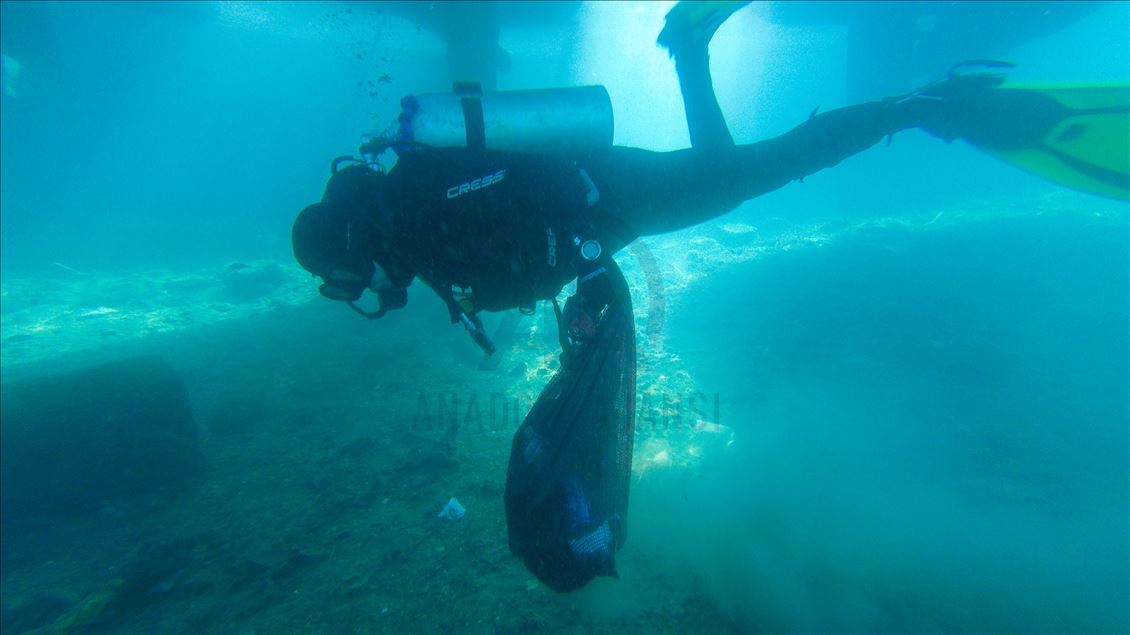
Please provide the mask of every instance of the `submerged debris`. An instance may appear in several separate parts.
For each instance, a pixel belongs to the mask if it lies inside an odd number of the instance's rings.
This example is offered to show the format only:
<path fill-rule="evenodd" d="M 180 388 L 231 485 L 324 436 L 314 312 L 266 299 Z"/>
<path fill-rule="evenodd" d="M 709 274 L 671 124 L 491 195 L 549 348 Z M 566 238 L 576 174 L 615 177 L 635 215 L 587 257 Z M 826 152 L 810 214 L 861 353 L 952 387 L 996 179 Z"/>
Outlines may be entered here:
<path fill-rule="evenodd" d="M 437 517 L 441 519 L 454 520 L 460 519 L 465 515 L 466 509 L 455 497 L 452 497 L 440 512 Z"/>

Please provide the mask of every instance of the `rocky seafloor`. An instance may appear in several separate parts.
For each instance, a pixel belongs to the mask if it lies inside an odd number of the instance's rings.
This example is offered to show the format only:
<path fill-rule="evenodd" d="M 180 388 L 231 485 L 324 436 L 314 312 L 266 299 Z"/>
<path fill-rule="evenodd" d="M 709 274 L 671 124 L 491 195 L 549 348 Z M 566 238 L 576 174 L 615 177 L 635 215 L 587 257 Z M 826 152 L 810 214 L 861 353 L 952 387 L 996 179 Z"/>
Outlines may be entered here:
<path fill-rule="evenodd" d="M 619 256 L 632 287 L 637 317 L 639 415 L 632 496 L 651 503 L 631 508 L 628 545 L 618 555 L 619 580 L 598 579 L 581 592 L 559 596 L 537 582 L 508 551 L 502 498 L 511 434 L 556 367 L 556 334 L 551 312 L 543 306 L 533 317 L 511 312 L 486 319 L 501 349 L 488 363 L 427 291 L 413 289 L 410 309 L 373 324 L 318 296 L 308 276 L 288 262 L 221 263 L 214 270 L 83 272 L 61 263 L 48 276 L 3 279 L 0 337 L 5 383 L 140 354 L 158 355 L 182 373 L 202 439 L 205 469 L 191 488 L 176 495 L 123 499 L 63 520 L 30 521 L 4 535 L 2 584 L 4 632 L 470 632 L 513 633 L 734 632 L 744 630 L 710 595 L 705 574 L 669 555 L 654 534 L 633 541 L 631 527 L 647 525 L 669 485 L 710 478 L 711 466 L 743 441 L 728 419 L 727 401 L 699 382 L 667 336 L 670 317 L 693 315 L 698 302 L 740 302 L 740 298 L 699 298 L 695 286 L 713 273 L 762 257 L 818 249 L 864 230 L 881 237 L 888 226 L 927 232 L 944 225 L 978 223 L 984 210 L 961 210 L 894 221 L 834 222 L 781 231 L 733 221 L 641 241 Z M 436 517 L 451 496 L 459 499 L 467 513 L 458 521 Z M 1125 209 L 1113 203 L 1104 214 L 1124 219 Z M 704 323 L 702 338 L 723 338 Z M 1028 212 L 993 209 L 998 217 Z"/>

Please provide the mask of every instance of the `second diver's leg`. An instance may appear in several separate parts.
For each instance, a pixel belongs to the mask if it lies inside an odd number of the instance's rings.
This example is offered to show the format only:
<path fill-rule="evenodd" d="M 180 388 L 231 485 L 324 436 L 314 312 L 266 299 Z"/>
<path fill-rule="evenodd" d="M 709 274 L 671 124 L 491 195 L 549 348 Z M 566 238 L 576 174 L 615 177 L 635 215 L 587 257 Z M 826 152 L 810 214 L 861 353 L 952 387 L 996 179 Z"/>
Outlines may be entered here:
<path fill-rule="evenodd" d="M 734 144 L 714 92 L 709 64 L 708 46 L 717 28 L 734 12 L 749 3 L 748 1 L 725 1 L 689 2 L 684 0 L 676 5 L 666 16 L 666 24 L 657 41 L 659 45 L 667 48 L 675 63 L 691 144 L 695 148 L 709 148 L 730 147 Z"/>
<path fill-rule="evenodd" d="M 716 98 L 709 69 L 709 58 L 704 46 L 701 51 L 676 57 L 675 63 L 684 105 L 691 145 L 695 148 L 713 148 L 733 146 L 734 142 Z"/>
<path fill-rule="evenodd" d="M 713 196 L 724 195 L 727 189 L 695 176 L 705 169 L 709 172 L 709 164 L 693 160 L 689 162 L 682 155 L 653 153 L 627 148 L 614 148 L 609 154 L 593 160 L 590 164 L 599 181 L 611 188 L 610 199 L 597 210 L 597 224 L 605 228 L 605 243 L 615 252 L 639 236 L 661 233 L 686 227 L 719 215 L 735 206 L 729 197 L 720 205 L 709 200 Z M 657 44 L 667 49 L 674 61 L 694 156 L 704 156 L 700 151 L 734 151 L 735 145 L 715 95 L 709 63 L 709 44 L 718 27 L 733 13 L 748 4 L 748 0 L 695 2 L 683 0 L 668 12 L 664 28 L 657 39 Z M 703 189 L 712 191 L 710 195 L 703 196 Z"/>

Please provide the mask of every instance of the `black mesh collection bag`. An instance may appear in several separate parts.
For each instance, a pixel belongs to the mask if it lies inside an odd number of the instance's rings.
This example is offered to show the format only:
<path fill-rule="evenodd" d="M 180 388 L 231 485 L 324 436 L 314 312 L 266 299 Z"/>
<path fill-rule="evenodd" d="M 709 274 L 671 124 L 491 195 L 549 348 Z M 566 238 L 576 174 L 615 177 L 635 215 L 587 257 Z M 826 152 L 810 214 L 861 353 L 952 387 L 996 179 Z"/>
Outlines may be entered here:
<path fill-rule="evenodd" d="M 558 593 L 580 588 L 597 575 L 616 576 L 614 553 L 624 544 L 634 431 L 636 366 L 634 323 L 630 294 L 622 273 L 611 259 L 605 259 L 589 279 L 583 278 L 564 313 L 571 315 L 570 305 L 582 304 L 584 323 L 590 327 L 576 339 L 563 342 L 562 368 L 550 381 L 515 434 L 508 469 L 505 499 L 510 548 L 537 578 Z"/>

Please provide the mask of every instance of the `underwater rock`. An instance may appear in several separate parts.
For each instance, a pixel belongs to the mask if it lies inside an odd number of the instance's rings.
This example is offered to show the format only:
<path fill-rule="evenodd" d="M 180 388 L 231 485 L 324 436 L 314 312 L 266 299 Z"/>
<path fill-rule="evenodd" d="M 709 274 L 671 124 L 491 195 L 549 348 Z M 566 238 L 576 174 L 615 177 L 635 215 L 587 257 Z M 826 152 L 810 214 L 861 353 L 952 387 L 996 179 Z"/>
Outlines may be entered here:
<path fill-rule="evenodd" d="M 234 564 L 223 573 L 227 583 L 226 587 L 229 592 L 248 589 L 264 591 L 268 583 L 269 567 L 254 560 L 247 559 Z"/>
<path fill-rule="evenodd" d="M 76 372 L 14 382 L 0 387 L 0 502 L 4 527 L 19 521 L 74 515 L 99 509 L 106 503 L 141 496 L 164 496 L 190 485 L 202 470 L 203 463 L 198 433 L 181 375 L 166 362 L 155 357 L 139 357 L 93 367 Z"/>
<path fill-rule="evenodd" d="M 186 585 L 179 582 L 185 571 L 192 567 L 197 558 L 196 552 L 201 543 L 195 539 L 184 539 L 156 545 L 143 544 L 133 558 L 122 565 L 107 585 L 92 592 L 49 625 L 47 631 L 57 633 L 119 631 L 131 619 L 161 602 L 203 593 L 211 587 L 211 581 L 197 579 Z"/>
<path fill-rule="evenodd" d="M 363 595 L 369 592 L 372 588 L 372 584 L 368 575 L 352 575 L 341 579 L 335 593 L 348 597 L 354 597 Z"/>
<path fill-rule="evenodd" d="M 384 450 L 385 443 L 380 439 L 373 437 L 362 437 L 348 443 L 340 448 L 339 453 L 342 458 L 350 460 L 369 460 L 378 455 Z"/>
<path fill-rule="evenodd" d="M 177 541 L 153 547 L 146 547 L 119 571 L 120 578 L 113 587 L 113 594 L 103 610 L 94 623 L 102 626 L 111 627 L 122 623 L 131 616 L 136 615 L 154 605 L 174 597 L 189 595 L 199 591 L 199 581 L 194 581 L 193 590 L 182 584 L 180 579 L 183 573 L 193 563 L 195 543 L 191 541 Z"/>
<path fill-rule="evenodd" d="M 0 622 L 3 626 L 3 631 L 16 633 L 29 631 L 41 628 L 52 623 L 71 606 L 72 600 L 56 594 L 40 594 L 25 600 L 3 612 Z"/>
<path fill-rule="evenodd" d="M 178 540 L 154 546 L 143 545 L 136 556 L 122 567 L 119 573 L 120 581 L 118 588 L 118 595 L 122 602 L 128 604 L 133 601 L 146 602 L 143 598 L 149 595 L 160 595 L 168 592 L 173 586 L 171 581 L 193 562 L 198 544 L 196 540 Z"/>
<path fill-rule="evenodd" d="M 216 408 L 206 420 L 207 430 L 216 437 L 242 439 L 252 436 L 259 426 L 270 414 L 267 406 L 263 401 L 248 397 L 240 396 L 225 400 L 221 405 Z"/>
<path fill-rule="evenodd" d="M 232 263 L 220 276 L 223 287 L 222 295 L 225 300 L 236 302 L 253 301 L 268 295 L 275 291 L 286 283 L 286 276 L 278 264 L 271 262 L 258 264 L 254 266 L 240 263 Z"/>
<path fill-rule="evenodd" d="M 275 581 L 282 581 L 293 577 L 303 573 L 311 569 L 325 560 L 327 556 L 323 555 L 311 555 L 294 548 L 290 553 L 285 562 L 271 575 L 271 579 Z"/>
<path fill-rule="evenodd" d="M 414 453 L 401 464 L 394 468 L 395 473 L 407 479 L 418 479 L 428 481 L 449 473 L 457 467 L 458 463 L 448 452 L 432 449 L 426 449 Z"/>

